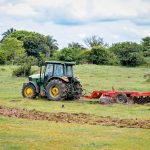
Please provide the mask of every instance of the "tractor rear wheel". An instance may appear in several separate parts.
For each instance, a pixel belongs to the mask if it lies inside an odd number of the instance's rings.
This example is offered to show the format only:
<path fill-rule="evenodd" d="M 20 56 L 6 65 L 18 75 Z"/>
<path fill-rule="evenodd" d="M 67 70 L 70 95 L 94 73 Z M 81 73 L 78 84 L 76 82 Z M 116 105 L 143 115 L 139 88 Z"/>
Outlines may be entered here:
<path fill-rule="evenodd" d="M 46 92 L 48 100 L 54 100 L 58 101 L 59 100 L 64 100 L 67 96 L 67 85 L 64 81 L 57 79 L 53 79 L 55 80 L 51 80 L 48 84 L 46 88 Z"/>
<path fill-rule="evenodd" d="M 116 102 L 121 104 L 129 102 L 128 101 L 128 96 L 127 98 L 126 94 L 122 93 L 117 93 L 119 94 L 116 94 L 115 98 Z"/>
<path fill-rule="evenodd" d="M 37 93 L 36 95 L 36 90 L 34 86 L 34 85 L 31 84 L 31 83 L 27 83 L 23 85 L 22 91 L 22 95 L 24 98 L 28 98 L 32 99 L 36 98 Z"/>

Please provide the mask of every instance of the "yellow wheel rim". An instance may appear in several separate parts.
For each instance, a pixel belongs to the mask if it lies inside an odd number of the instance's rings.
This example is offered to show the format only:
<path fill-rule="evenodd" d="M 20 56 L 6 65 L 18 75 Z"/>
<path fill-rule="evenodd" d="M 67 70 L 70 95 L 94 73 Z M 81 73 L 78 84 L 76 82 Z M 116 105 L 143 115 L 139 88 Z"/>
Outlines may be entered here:
<path fill-rule="evenodd" d="M 59 88 L 56 86 L 54 86 L 50 88 L 50 95 L 53 97 L 57 97 L 59 94 Z"/>
<path fill-rule="evenodd" d="M 26 89 L 25 87 L 24 93 L 26 97 L 31 97 L 33 94 L 33 89 L 31 87 L 27 87 Z"/>

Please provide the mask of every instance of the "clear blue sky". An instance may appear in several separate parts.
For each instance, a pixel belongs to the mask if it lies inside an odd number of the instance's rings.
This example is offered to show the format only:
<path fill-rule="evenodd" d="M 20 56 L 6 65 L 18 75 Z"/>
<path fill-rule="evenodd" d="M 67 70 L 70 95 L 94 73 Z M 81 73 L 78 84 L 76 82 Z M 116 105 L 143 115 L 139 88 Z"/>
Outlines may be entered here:
<path fill-rule="evenodd" d="M 94 35 L 98 35 L 104 38 L 104 42 L 112 43 L 120 41 L 133 41 L 140 42 L 141 38 L 146 36 L 150 36 L 150 0 L 0 0 L 0 35 L 8 29 L 8 28 L 13 27 L 16 29 L 21 30 L 37 31 L 38 32 L 47 35 L 51 35 L 58 40 L 60 47 L 64 47 L 68 43 L 73 41 L 82 43 L 84 38 L 88 36 Z"/>

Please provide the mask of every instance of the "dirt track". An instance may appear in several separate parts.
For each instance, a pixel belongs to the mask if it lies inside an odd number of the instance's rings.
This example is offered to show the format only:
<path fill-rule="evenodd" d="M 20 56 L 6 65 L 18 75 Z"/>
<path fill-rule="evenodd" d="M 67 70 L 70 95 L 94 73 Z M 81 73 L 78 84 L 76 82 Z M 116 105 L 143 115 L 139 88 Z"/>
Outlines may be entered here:
<path fill-rule="evenodd" d="M 124 127 L 129 128 L 139 128 L 150 129 L 150 120 L 146 120 L 130 119 L 122 119 L 107 117 L 95 117 L 97 116 L 81 113 L 66 113 L 62 112 L 56 113 L 43 112 L 35 110 L 29 110 L 23 109 L 11 108 L 0 106 L 0 116 L 10 117 L 17 118 L 22 118 L 36 120 L 45 120 L 59 122 L 71 123 L 84 124 L 95 125 L 114 126 L 122 128 Z"/>

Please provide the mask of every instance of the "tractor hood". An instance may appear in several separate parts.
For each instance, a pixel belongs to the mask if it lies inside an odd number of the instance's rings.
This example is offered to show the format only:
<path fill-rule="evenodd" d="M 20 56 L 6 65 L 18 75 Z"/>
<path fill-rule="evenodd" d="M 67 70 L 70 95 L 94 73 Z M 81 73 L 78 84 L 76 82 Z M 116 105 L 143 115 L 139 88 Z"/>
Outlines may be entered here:
<path fill-rule="evenodd" d="M 40 78 L 40 74 L 33 74 L 35 75 L 30 75 L 29 78 L 35 79 L 39 79 Z M 44 78 L 44 74 L 41 74 L 41 78 Z"/>

